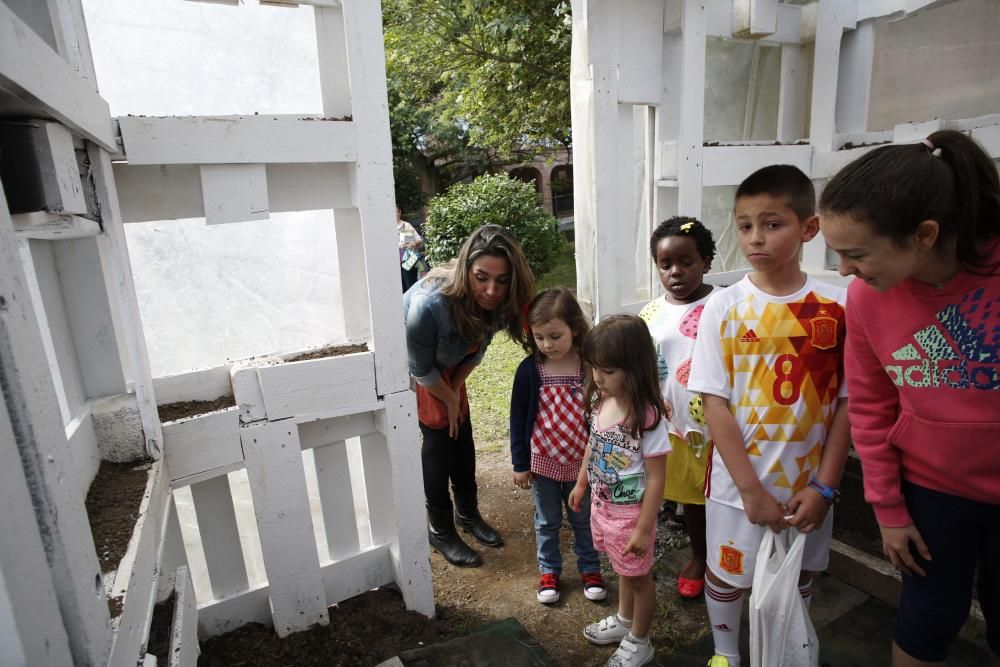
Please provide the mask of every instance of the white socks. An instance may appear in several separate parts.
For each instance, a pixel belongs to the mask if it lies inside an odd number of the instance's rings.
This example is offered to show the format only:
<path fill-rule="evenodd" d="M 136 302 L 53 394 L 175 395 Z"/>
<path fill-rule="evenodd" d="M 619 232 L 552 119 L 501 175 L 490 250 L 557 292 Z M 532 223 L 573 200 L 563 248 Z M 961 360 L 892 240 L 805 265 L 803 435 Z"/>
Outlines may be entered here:
<path fill-rule="evenodd" d="M 716 654 L 727 658 L 731 667 L 740 667 L 739 638 L 740 622 L 742 611 L 743 590 L 735 588 L 721 588 L 714 585 L 706 576 L 705 585 L 705 597 L 708 615 L 711 624 Z"/>

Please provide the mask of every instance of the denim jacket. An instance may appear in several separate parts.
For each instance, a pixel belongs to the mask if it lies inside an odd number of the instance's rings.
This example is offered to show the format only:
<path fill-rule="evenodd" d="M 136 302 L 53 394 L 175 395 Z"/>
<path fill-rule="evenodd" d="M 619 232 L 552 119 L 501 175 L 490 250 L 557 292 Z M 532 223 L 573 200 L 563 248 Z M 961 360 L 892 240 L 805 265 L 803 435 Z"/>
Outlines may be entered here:
<path fill-rule="evenodd" d="M 441 370 L 470 362 L 476 365 L 480 363 L 495 332 L 488 333 L 475 354 L 468 354 L 468 349 L 475 342 L 458 335 L 447 300 L 439 291 L 439 284 L 430 284 L 422 278 L 404 294 L 404 319 L 406 334 L 409 373 L 421 386 L 431 386 L 437 383 L 441 375 Z"/>

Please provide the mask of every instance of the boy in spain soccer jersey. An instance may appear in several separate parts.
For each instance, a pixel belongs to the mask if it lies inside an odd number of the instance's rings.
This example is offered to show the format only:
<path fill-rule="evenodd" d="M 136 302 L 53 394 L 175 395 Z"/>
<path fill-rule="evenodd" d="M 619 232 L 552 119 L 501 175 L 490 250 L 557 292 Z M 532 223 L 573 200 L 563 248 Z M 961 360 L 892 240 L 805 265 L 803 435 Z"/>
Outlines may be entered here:
<path fill-rule="evenodd" d="M 705 596 L 716 649 L 709 667 L 737 667 L 740 663 L 738 640 L 743 592 L 751 586 L 757 553 L 765 530 L 780 532 L 791 526 L 808 534 L 799 585 L 805 604 L 810 602 L 812 573 L 827 568 L 834 505 L 849 446 L 843 362 L 845 290 L 810 278 L 799 267 L 800 247 L 818 234 L 813 183 L 797 168 L 778 164 L 754 172 L 737 189 L 734 215 L 740 247 L 753 270 L 741 281 L 711 296 L 704 310 L 695 347 L 688 390 L 702 393 L 705 417 L 714 445 L 708 478 L 706 510 L 708 557 Z"/>

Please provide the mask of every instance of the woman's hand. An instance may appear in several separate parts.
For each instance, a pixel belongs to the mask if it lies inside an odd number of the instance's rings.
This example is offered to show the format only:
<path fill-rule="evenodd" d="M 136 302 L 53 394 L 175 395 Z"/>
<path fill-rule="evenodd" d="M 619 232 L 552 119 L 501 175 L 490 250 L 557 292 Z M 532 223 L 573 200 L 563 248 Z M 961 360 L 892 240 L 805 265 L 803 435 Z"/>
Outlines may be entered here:
<path fill-rule="evenodd" d="M 533 477 L 532 473 L 529 471 L 525 471 L 521 472 L 513 472 L 513 482 L 515 486 L 525 490 L 530 489 L 532 483 Z"/>
<path fill-rule="evenodd" d="M 787 508 L 777 501 L 762 485 L 758 484 L 755 488 L 746 492 L 740 492 L 745 512 L 749 521 L 756 525 L 769 527 L 773 532 L 778 533 L 787 528 L 788 524 L 784 517 L 788 514 Z"/>
<path fill-rule="evenodd" d="M 914 557 L 911 551 L 911 542 L 918 554 L 926 561 L 931 561 L 931 555 L 927 546 L 914 524 L 899 527 L 879 526 L 882 536 L 884 553 L 898 570 L 909 575 L 925 576 L 925 572 Z"/>
<path fill-rule="evenodd" d="M 632 553 L 639 557 L 643 556 L 647 553 L 649 546 L 649 541 L 648 530 L 644 531 L 637 525 L 632 532 L 624 550 L 624 554 Z"/>
<path fill-rule="evenodd" d="M 820 527 L 823 523 L 829 510 L 829 506 L 817 490 L 807 486 L 795 494 L 787 505 L 788 513 L 795 516 L 788 520 L 788 524 L 795 527 L 799 532 L 808 533 Z"/>
<path fill-rule="evenodd" d="M 461 421 L 460 394 L 457 392 L 453 392 L 449 399 L 444 401 L 446 406 L 449 425 L 449 436 L 453 439 L 457 439 Z"/>

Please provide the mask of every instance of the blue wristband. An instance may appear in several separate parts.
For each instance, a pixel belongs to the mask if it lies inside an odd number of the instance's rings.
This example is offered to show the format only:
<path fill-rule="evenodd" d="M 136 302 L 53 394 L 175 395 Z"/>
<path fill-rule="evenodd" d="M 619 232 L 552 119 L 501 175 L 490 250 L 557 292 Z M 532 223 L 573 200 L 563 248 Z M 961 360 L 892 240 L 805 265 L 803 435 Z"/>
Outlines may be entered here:
<path fill-rule="evenodd" d="M 831 488 L 814 478 L 808 482 L 808 486 L 820 493 L 826 503 L 831 506 L 837 504 L 840 498 L 840 494 L 839 490 Z"/>

